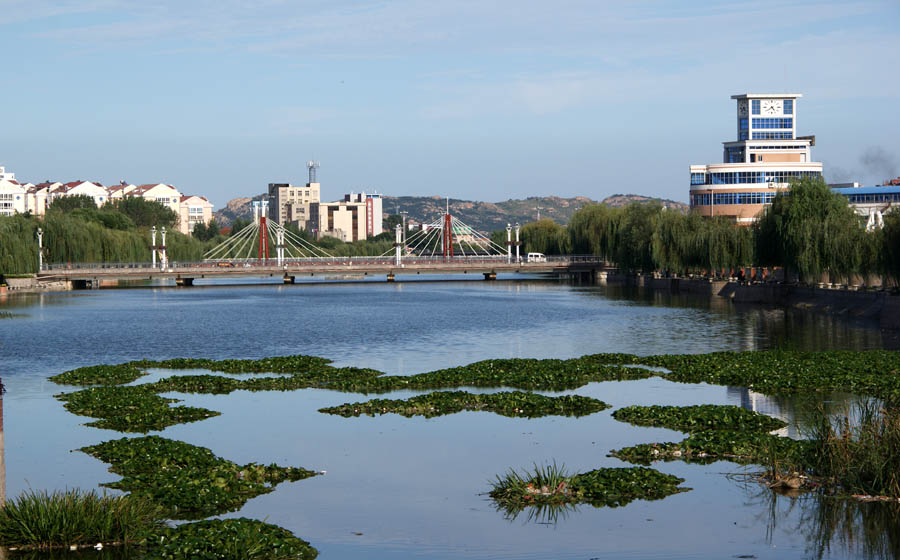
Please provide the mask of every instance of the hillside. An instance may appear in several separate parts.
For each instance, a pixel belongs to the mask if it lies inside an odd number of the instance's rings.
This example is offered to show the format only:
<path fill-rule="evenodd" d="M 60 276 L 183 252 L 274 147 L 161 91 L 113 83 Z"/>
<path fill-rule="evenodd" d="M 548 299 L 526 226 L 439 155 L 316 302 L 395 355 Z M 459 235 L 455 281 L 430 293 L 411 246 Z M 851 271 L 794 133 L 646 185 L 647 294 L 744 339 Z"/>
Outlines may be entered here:
<path fill-rule="evenodd" d="M 547 197 L 531 197 L 524 199 L 512 199 L 497 203 L 453 199 L 449 201 L 451 214 L 478 230 L 487 232 L 504 228 L 507 223 L 527 223 L 536 220 L 539 212 L 541 218 L 550 218 L 561 224 L 566 224 L 577 209 L 585 205 L 598 203 L 586 197 L 565 198 L 551 196 Z M 408 212 L 409 219 L 419 222 L 435 222 L 445 211 L 447 200 L 439 196 L 423 197 L 386 197 L 383 202 L 383 210 L 386 215 L 404 211 Z M 680 202 L 631 194 L 616 194 L 598 202 L 618 208 L 631 203 L 658 203 L 675 210 L 686 211 L 687 205 Z M 260 195 L 252 198 L 238 198 L 230 200 L 225 208 L 215 213 L 215 218 L 222 226 L 237 218 L 249 219 L 251 215 L 251 200 L 261 199 Z"/>

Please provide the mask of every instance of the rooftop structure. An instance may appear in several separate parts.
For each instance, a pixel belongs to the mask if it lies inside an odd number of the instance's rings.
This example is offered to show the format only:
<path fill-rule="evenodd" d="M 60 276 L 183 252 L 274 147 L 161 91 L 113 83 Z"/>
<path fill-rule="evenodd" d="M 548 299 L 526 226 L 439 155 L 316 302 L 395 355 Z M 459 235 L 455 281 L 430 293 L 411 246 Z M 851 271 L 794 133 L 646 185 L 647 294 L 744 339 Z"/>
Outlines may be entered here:
<path fill-rule="evenodd" d="M 690 204 L 692 209 L 708 216 L 726 216 L 740 223 L 753 223 L 766 204 L 770 204 L 777 192 L 789 189 L 791 180 L 807 177 L 822 177 L 822 164 L 811 160 L 811 147 L 815 145 L 815 136 L 797 136 L 798 99 L 803 95 L 796 93 L 750 93 L 731 96 L 736 102 L 736 140 L 723 142 L 723 164 L 690 165 Z"/>

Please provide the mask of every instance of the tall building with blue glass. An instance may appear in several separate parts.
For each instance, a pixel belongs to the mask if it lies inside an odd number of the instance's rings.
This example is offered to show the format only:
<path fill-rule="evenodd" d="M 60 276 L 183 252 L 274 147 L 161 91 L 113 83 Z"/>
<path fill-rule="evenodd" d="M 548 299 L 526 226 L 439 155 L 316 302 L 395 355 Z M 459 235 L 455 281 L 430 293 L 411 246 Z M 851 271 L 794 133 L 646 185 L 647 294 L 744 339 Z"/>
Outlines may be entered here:
<path fill-rule="evenodd" d="M 690 165 L 690 206 L 696 211 L 709 216 L 725 216 L 739 223 L 753 223 L 766 204 L 770 204 L 778 190 L 789 189 L 792 178 L 822 177 L 822 164 L 811 160 L 811 147 L 815 145 L 814 136 L 797 136 L 798 101 L 802 94 L 744 94 L 731 96 L 736 102 L 736 140 L 723 142 L 723 164 Z"/>

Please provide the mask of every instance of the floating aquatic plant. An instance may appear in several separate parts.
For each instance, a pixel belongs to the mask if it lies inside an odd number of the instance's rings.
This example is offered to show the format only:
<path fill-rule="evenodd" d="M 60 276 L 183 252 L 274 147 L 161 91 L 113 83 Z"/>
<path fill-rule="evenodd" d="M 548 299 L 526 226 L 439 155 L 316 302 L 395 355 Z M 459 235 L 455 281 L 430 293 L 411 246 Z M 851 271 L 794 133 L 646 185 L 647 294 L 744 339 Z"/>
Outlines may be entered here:
<path fill-rule="evenodd" d="M 333 407 L 321 408 L 320 412 L 348 417 L 371 416 L 389 413 L 395 413 L 406 417 L 421 416 L 428 418 L 465 411 L 487 411 L 510 417 L 536 417 L 552 415 L 565 416 L 582 416 L 610 408 L 608 404 L 592 398 L 576 395 L 553 397 L 519 391 L 482 394 L 476 394 L 460 391 L 441 391 L 418 396 L 403 400 L 378 399 L 357 403 L 349 403 Z"/>
<path fill-rule="evenodd" d="M 124 432 L 146 433 L 155 430 L 161 430 L 172 425 L 197 421 L 219 415 L 219 412 L 202 408 L 182 406 L 169 406 L 179 400 L 160 397 L 150 385 L 95 387 L 55 396 L 63 402 L 66 409 L 75 414 L 99 419 L 86 425 Z"/>
<path fill-rule="evenodd" d="M 680 442 L 641 444 L 611 451 L 610 455 L 632 463 L 647 465 L 654 461 L 661 460 L 667 461 L 676 460 L 705 463 L 720 460 L 727 460 L 740 463 L 749 463 L 764 464 L 779 456 L 785 462 L 797 460 L 807 451 L 807 442 L 756 431 L 714 430 L 696 432 Z"/>
<path fill-rule="evenodd" d="M 113 440 L 82 448 L 84 452 L 110 464 L 110 471 L 123 476 L 120 481 L 104 484 L 105 487 L 120 489 L 148 499 L 166 508 L 172 518 L 183 519 L 196 519 L 239 509 L 248 499 L 272 491 L 275 485 L 285 481 L 295 481 L 314 476 L 315 472 L 300 468 L 254 464 L 240 465 L 214 455 L 209 449 L 156 436 Z"/>
<path fill-rule="evenodd" d="M 628 406 L 615 411 L 612 415 L 617 420 L 641 426 L 661 427 L 691 433 L 708 430 L 743 430 L 768 432 L 786 426 L 785 421 L 736 406 L 727 405 L 664 406 Z"/>
<path fill-rule="evenodd" d="M 650 500 L 662 499 L 672 494 L 689 490 L 679 486 L 685 480 L 646 467 L 603 468 L 577 474 L 569 474 L 564 467 L 554 463 L 550 465 L 535 465 L 532 470 L 520 473 L 512 469 L 502 476 L 498 476 L 493 483 L 489 494 L 506 513 L 513 516 L 518 512 L 533 505 L 556 505 L 585 503 L 597 507 L 612 507 L 623 506 L 637 499 Z"/>
<path fill-rule="evenodd" d="M 92 385 L 118 385 L 132 382 L 147 374 L 140 369 L 129 363 L 114 365 L 100 365 L 81 367 L 48 378 L 56 384 L 85 386 Z"/>
<path fill-rule="evenodd" d="M 162 558 L 170 560 L 311 560 L 317 557 L 317 551 L 307 542 L 295 536 L 285 529 L 259 521 L 245 518 L 210 520 L 184 524 L 164 532 L 148 546 L 149 555 L 153 558 Z"/>

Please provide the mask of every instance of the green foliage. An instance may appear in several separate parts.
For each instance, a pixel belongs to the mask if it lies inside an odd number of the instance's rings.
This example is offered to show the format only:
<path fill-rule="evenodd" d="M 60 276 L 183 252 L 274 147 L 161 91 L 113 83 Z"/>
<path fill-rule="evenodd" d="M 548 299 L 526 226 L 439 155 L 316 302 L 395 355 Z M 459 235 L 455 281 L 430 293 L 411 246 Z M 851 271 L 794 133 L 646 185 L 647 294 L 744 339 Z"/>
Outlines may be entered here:
<path fill-rule="evenodd" d="M 39 223 L 33 218 L 21 215 L 0 216 L 0 275 L 12 276 L 13 274 L 32 273 L 36 272 L 38 267 L 38 247 L 36 231 Z"/>
<path fill-rule="evenodd" d="M 769 464 L 776 458 L 791 465 L 801 461 L 807 449 L 807 442 L 756 431 L 740 431 L 723 429 L 698 431 L 678 443 L 667 442 L 663 443 L 642 444 L 611 451 L 609 455 L 632 463 L 648 465 L 653 461 L 662 460 L 666 461 L 677 460 L 706 463 L 721 460 L 727 460 L 739 463 Z"/>
<path fill-rule="evenodd" d="M 124 490 L 163 506 L 173 519 L 197 519 L 239 509 L 250 498 L 272 491 L 277 484 L 286 481 L 295 481 L 313 476 L 317 473 L 300 468 L 258 465 L 254 463 L 239 465 L 214 455 L 209 449 L 155 436 L 114 440 L 82 448 L 82 451 L 111 465 L 110 471 L 122 476 L 121 480 L 103 486 Z"/>
<path fill-rule="evenodd" d="M 246 227 L 253 223 L 249 220 L 238 218 L 233 221 L 231 227 L 231 231 L 230 236 L 234 236 Z M 287 227 L 287 229 L 290 229 L 290 223 Z M 296 227 L 292 229 L 296 230 Z"/>
<path fill-rule="evenodd" d="M 883 406 L 879 403 L 869 401 L 858 404 L 854 414 L 832 417 L 819 410 L 818 419 L 810 436 L 812 448 L 803 467 L 812 474 L 832 483 L 840 492 L 847 494 L 880 495 L 900 498 L 900 409 L 895 406 Z"/>
<path fill-rule="evenodd" d="M 895 285 L 900 285 L 900 212 L 894 211 L 884 217 L 884 227 L 880 234 L 881 236 L 880 243 L 873 243 L 874 246 L 880 248 L 876 250 L 876 255 L 880 256 L 881 262 L 878 268 L 887 276 L 893 279 Z"/>
<path fill-rule="evenodd" d="M 520 474 L 512 469 L 503 476 L 498 476 L 493 483 L 489 495 L 509 514 L 514 514 L 526 507 L 545 504 L 558 505 L 569 503 L 587 503 L 595 507 L 613 507 L 624 506 L 636 499 L 651 500 L 662 499 L 672 494 L 689 490 L 678 486 L 685 480 L 653 469 L 640 467 L 620 468 L 603 468 L 572 475 L 555 464 L 543 467 L 535 465 L 533 471 Z"/>
<path fill-rule="evenodd" d="M 48 378 L 55 383 L 67 385 L 78 385 L 82 386 L 93 385 L 118 385 L 132 382 L 146 374 L 131 364 L 121 364 L 117 365 L 100 365 L 83 367 L 72 370 Z"/>
<path fill-rule="evenodd" d="M 36 549 L 67 548 L 72 545 L 119 544 L 135 544 L 143 542 L 164 527 L 162 509 L 153 502 L 137 496 L 110 496 L 75 489 L 52 492 L 29 490 L 6 503 L 0 510 L 0 545 Z"/>
<path fill-rule="evenodd" d="M 271 357 L 254 360 L 242 359 L 211 360 L 204 358 L 177 358 L 159 361 L 145 360 L 130 362 L 130 365 L 141 368 L 190 369 L 201 369 L 231 373 L 304 373 L 318 371 L 324 366 L 330 363 L 329 359 L 314 356 L 302 355 L 293 355 L 289 356 Z"/>
<path fill-rule="evenodd" d="M 285 529 L 259 521 L 243 518 L 202 521 L 180 525 L 163 533 L 149 545 L 148 550 L 152 557 L 171 560 L 311 560 L 317 557 L 317 551 L 307 542 L 296 537 Z"/>
<path fill-rule="evenodd" d="M 152 227 L 172 229 L 178 220 L 178 215 L 167 206 L 156 201 L 147 200 L 141 197 L 125 197 L 120 199 L 112 200 L 107 206 L 127 216 L 139 227 Z"/>
<path fill-rule="evenodd" d="M 80 209 L 96 210 L 97 206 L 93 197 L 86 195 L 73 195 L 71 196 L 63 196 L 54 198 L 51 202 L 47 209 L 48 212 L 53 212 L 68 213 Z"/>
<path fill-rule="evenodd" d="M 636 359 L 635 363 L 666 368 L 671 372 L 662 375 L 673 381 L 688 383 L 707 383 L 747 387 L 766 394 L 789 394 L 803 392 L 817 392 L 844 391 L 896 401 L 900 399 L 900 352 L 879 350 L 859 351 L 835 351 L 815 352 L 774 350 L 749 352 L 720 352 L 707 354 L 654 356 Z"/>
<path fill-rule="evenodd" d="M 384 217 L 382 225 L 383 230 L 393 235 L 395 229 L 397 225 L 402 225 L 403 222 L 401 214 L 389 214 L 388 216 Z"/>
<path fill-rule="evenodd" d="M 460 391 L 430 393 L 403 400 L 376 399 L 360 403 L 348 403 L 334 407 L 322 408 L 319 412 L 347 417 L 357 417 L 361 415 L 373 416 L 388 413 L 395 413 L 406 417 L 421 416 L 429 418 L 455 413 L 466 410 L 494 412 L 503 416 L 533 418 L 551 415 L 566 416 L 583 416 L 609 408 L 610 405 L 596 399 L 575 395 L 551 397 L 525 392 L 504 392 L 488 394 L 476 394 Z"/>
<path fill-rule="evenodd" d="M 521 238 L 524 248 L 523 253 L 538 252 L 549 255 L 569 254 L 570 250 L 569 238 L 565 227 L 558 224 L 551 219 L 547 218 L 538 221 L 525 224 L 520 231 Z"/>
<path fill-rule="evenodd" d="M 220 229 L 218 224 L 214 218 L 208 225 L 201 222 L 196 223 L 191 234 L 193 238 L 199 241 L 209 241 L 215 239 L 220 233 Z"/>
<path fill-rule="evenodd" d="M 779 193 L 763 215 L 757 226 L 761 265 L 779 265 L 796 272 L 804 282 L 816 283 L 826 271 L 836 278 L 845 277 L 852 272 L 859 271 L 862 265 L 860 249 L 864 242 L 865 232 L 860 220 L 843 196 L 832 191 L 822 179 L 805 178 L 793 183 L 789 193 Z"/>
<path fill-rule="evenodd" d="M 75 414 L 99 419 L 86 425 L 125 432 L 145 433 L 156 430 L 162 430 L 172 425 L 197 421 L 221 414 L 207 409 L 183 406 L 170 407 L 169 404 L 179 401 L 160 397 L 151 385 L 137 385 L 139 386 L 95 387 L 75 392 L 56 395 L 57 399 L 65 403 L 63 407 Z"/>
<path fill-rule="evenodd" d="M 722 405 L 672 406 L 657 406 L 628 406 L 615 411 L 612 416 L 617 420 L 641 426 L 661 427 L 691 433 L 709 430 L 738 430 L 767 432 L 784 427 L 786 423 L 781 420 L 736 406 Z"/>

